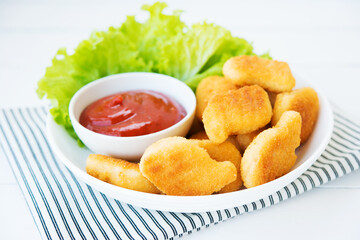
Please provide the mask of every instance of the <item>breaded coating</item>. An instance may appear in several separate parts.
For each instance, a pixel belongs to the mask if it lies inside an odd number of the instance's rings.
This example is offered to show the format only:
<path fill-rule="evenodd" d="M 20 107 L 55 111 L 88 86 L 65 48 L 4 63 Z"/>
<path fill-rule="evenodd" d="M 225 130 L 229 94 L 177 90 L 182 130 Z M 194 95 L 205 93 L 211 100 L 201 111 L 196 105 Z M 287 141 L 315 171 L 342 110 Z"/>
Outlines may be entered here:
<path fill-rule="evenodd" d="M 159 189 L 164 193 L 170 195 L 187 196 L 208 195 L 218 191 L 228 184 L 236 180 L 237 174 L 237 169 L 230 161 L 218 162 L 211 158 L 207 151 L 203 148 L 189 140 L 181 137 L 168 137 L 160 140 L 154 143 L 147 148 L 140 161 L 140 172 Z"/>
<path fill-rule="evenodd" d="M 278 93 L 273 92 L 269 91 L 267 91 L 269 97 L 270 103 L 271 101 L 271 105 L 273 108 L 276 100 L 276 97 Z"/>
<path fill-rule="evenodd" d="M 230 142 L 231 143 L 235 146 L 238 151 L 242 151 L 240 150 L 240 146 L 236 138 L 236 135 L 231 135 L 231 137 L 230 135 L 226 141 Z"/>
<path fill-rule="evenodd" d="M 257 56 L 251 56 L 243 55 L 241 56 L 233 57 L 226 61 L 223 67 L 223 73 L 227 80 L 235 84 L 240 86 L 257 84 L 267 90 L 274 92 L 278 92 L 291 91 L 294 87 L 296 82 L 287 63 L 274 60 L 270 60 L 261 58 Z"/>
<path fill-rule="evenodd" d="M 114 158 L 107 156 L 96 154 L 90 154 L 87 159 L 86 166 L 86 170 L 88 174 L 103 181 L 107 182 L 114 185 L 133 190 L 150 193 L 160 193 L 160 191 L 149 181 L 142 175 L 139 169 L 139 164 L 130 162 L 123 160 Z"/>
<path fill-rule="evenodd" d="M 240 173 L 240 166 L 242 157 L 240 153 L 234 145 L 230 141 L 226 141 L 220 144 L 216 144 L 208 140 L 189 140 L 203 148 L 207 151 L 211 158 L 219 162 L 229 161 L 234 164 L 237 170 L 237 176 L 236 180 L 230 183 L 221 189 L 218 193 L 224 193 L 231 192 L 239 190 L 242 186 L 242 179 Z"/>
<path fill-rule="evenodd" d="M 264 126 L 271 121 L 272 113 L 272 108 L 267 93 L 260 87 L 256 85 L 246 86 L 236 90 L 231 90 L 225 93 L 220 93 L 213 96 L 210 100 L 203 114 L 203 122 L 206 133 L 210 140 L 216 143 L 222 143 L 231 135 L 245 134 L 246 133 L 252 132 Z"/>
<path fill-rule="evenodd" d="M 201 131 L 200 131 L 190 136 L 190 139 L 204 140 L 208 140 L 209 139 L 207 135 L 206 134 L 205 130 Z M 235 146 L 237 150 L 241 151 L 240 148 L 240 146 L 236 138 L 236 136 L 229 136 L 227 140 L 225 140 L 231 143 Z"/>
<path fill-rule="evenodd" d="M 210 98 L 217 93 L 225 92 L 229 90 L 234 90 L 238 88 L 233 84 L 228 81 L 223 77 L 219 76 L 211 76 L 202 80 L 199 84 L 196 90 L 197 107 L 196 111 L 196 115 L 198 119 L 202 120 L 202 115 L 204 110 L 208 103 Z"/>
<path fill-rule="evenodd" d="M 299 112 L 302 118 L 301 139 L 301 144 L 306 142 L 310 136 L 315 126 L 318 117 L 319 109 L 319 100 L 317 94 L 315 90 L 309 87 L 298 89 L 288 93 L 282 93 L 277 96 L 273 111 L 272 124 L 273 126 L 277 124 L 282 114 L 286 111 L 292 110 Z"/>
<path fill-rule="evenodd" d="M 190 136 L 190 139 L 201 140 L 207 140 L 209 139 L 207 135 L 206 134 L 205 130 L 201 131 L 200 131 Z"/>
<path fill-rule="evenodd" d="M 243 179 L 244 185 L 248 188 L 254 187 L 271 181 L 289 172 L 294 165 L 297 157 L 294 150 L 300 145 L 301 117 L 299 113 L 294 111 L 288 111 L 284 113 L 275 127 L 265 130 L 258 135 L 251 143 L 245 151 L 241 164 L 241 175 Z"/>
<path fill-rule="evenodd" d="M 249 133 L 244 134 L 240 134 L 236 136 L 236 139 L 239 145 L 240 151 L 242 152 L 246 151 L 245 150 L 250 144 L 256 136 L 264 130 L 267 128 L 265 127 L 264 127 Z"/>

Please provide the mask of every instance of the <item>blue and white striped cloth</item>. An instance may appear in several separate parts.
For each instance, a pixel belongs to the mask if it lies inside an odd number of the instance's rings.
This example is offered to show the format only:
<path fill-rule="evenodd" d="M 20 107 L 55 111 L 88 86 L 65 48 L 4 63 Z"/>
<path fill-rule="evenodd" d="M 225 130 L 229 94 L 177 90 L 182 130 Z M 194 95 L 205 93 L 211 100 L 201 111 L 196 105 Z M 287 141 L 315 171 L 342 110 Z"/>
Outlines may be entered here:
<path fill-rule="evenodd" d="M 40 233 L 44 239 L 169 239 L 176 238 L 215 224 L 241 214 L 270 206 L 297 195 L 349 173 L 359 168 L 360 162 L 360 124 L 355 123 L 343 115 L 335 111 L 335 126 L 330 143 L 319 159 L 301 176 L 290 184 L 272 195 L 254 202 L 234 208 L 219 211 L 189 214 L 157 211 L 135 207 L 115 200 L 93 189 L 79 180 L 60 163 L 56 159 L 47 140 L 45 130 L 46 109 L 38 107 L 0 110 L 0 158 L 7 158 L 22 190 Z"/>

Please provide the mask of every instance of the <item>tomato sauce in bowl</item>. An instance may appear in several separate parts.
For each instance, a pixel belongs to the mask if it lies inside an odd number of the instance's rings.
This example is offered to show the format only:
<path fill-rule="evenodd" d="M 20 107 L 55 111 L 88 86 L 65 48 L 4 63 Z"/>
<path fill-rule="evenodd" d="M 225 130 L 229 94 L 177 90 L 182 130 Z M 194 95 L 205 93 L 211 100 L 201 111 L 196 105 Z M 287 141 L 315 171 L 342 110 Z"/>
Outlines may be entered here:
<path fill-rule="evenodd" d="M 183 82 L 170 76 L 162 74 L 146 72 L 129 72 L 110 75 L 87 84 L 77 91 L 72 98 L 69 104 L 69 117 L 76 133 L 84 144 L 93 152 L 98 154 L 107 155 L 131 161 L 138 161 L 141 157 L 147 147 L 153 143 L 163 138 L 175 136 L 185 136 L 188 132 L 194 120 L 196 105 L 196 99 L 193 90 Z M 141 92 L 152 95 L 149 97 L 136 97 Z M 90 122 L 92 123 L 92 129 L 87 128 Z M 92 104 L 94 111 L 89 111 Z M 128 104 L 129 99 L 135 103 Z M 81 116 L 84 112 L 88 117 Z M 153 116 L 150 120 L 148 116 Z M 99 105 L 95 104 L 98 100 Z M 123 95 L 125 92 L 127 96 Z"/>
<path fill-rule="evenodd" d="M 133 90 L 119 93 L 104 97 L 92 103 L 84 109 L 80 116 L 79 123 L 91 131 L 111 136 L 127 137 L 134 136 L 141 136 L 157 132 L 165 129 L 175 124 L 181 120 L 186 116 L 186 112 L 183 106 L 165 94 L 150 90 Z"/>

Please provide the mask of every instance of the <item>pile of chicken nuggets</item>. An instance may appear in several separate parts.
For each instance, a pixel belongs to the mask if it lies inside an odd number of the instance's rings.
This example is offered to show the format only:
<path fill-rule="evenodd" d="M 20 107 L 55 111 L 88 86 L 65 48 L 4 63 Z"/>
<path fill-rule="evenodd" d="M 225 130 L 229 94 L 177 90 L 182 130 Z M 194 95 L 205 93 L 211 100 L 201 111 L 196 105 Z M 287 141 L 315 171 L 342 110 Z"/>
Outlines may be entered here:
<path fill-rule="evenodd" d="M 319 111 L 319 102 L 317 94 L 313 89 L 309 87 L 293 90 L 296 82 L 287 63 L 258 57 L 245 55 L 231 58 L 223 66 L 223 76 L 213 76 L 203 79 L 196 90 L 197 106 L 197 132 L 188 138 L 178 137 L 164 138 L 154 143 L 146 149 L 139 163 L 134 163 L 101 155 L 92 154 L 88 157 L 86 170 L 91 175 L 102 180 L 121 187 L 144 192 L 183 196 L 193 196 L 232 192 L 261 185 L 280 177 L 289 172 L 295 164 L 297 156 L 295 150 L 308 140 L 315 126 Z"/>

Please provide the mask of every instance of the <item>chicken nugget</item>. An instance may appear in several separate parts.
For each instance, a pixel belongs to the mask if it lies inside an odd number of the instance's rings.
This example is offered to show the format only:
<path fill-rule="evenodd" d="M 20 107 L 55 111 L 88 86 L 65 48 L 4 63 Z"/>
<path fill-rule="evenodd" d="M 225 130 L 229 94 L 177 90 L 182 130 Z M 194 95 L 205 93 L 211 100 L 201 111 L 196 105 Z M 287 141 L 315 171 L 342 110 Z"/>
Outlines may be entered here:
<path fill-rule="evenodd" d="M 252 132 L 264 126 L 271 121 L 272 113 L 272 108 L 267 93 L 260 87 L 256 85 L 246 86 L 236 90 L 231 90 L 225 93 L 220 93 L 213 96 L 210 100 L 203 114 L 203 122 L 206 133 L 210 140 L 216 143 L 224 142 L 230 135 L 237 135 Z"/>
<path fill-rule="evenodd" d="M 301 144 L 305 143 L 310 136 L 315 126 L 318 117 L 319 109 L 319 100 L 317 94 L 315 90 L 309 87 L 298 89 L 288 93 L 282 93 L 277 96 L 273 111 L 273 116 L 271 122 L 273 126 L 277 124 L 282 114 L 286 111 L 292 110 L 299 112 L 302 118 L 301 139 Z"/>
<path fill-rule="evenodd" d="M 245 150 L 250 144 L 256 136 L 264 130 L 267 128 L 265 127 L 264 127 L 249 133 L 244 134 L 240 134 L 236 136 L 236 141 L 238 142 L 239 148 L 241 152 L 244 152 Z"/>
<path fill-rule="evenodd" d="M 160 193 L 160 191 L 149 181 L 142 175 L 139 169 L 139 164 L 130 162 L 123 160 L 114 158 L 107 156 L 96 154 L 90 154 L 87 159 L 86 166 L 86 170 L 88 174 L 103 181 L 107 182 L 114 185 L 133 190 L 150 193 Z"/>
<path fill-rule="evenodd" d="M 294 150 L 300 145 L 301 117 L 299 113 L 294 111 L 288 111 L 283 113 L 279 121 L 275 127 L 263 131 L 254 139 L 245 151 L 241 163 L 241 175 L 243 179 L 244 185 L 248 188 L 254 187 L 271 181 L 289 172 L 294 165 L 297 157 Z"/>
<path fill-rule="evenodd" d="M 190 136 L 190 139 L 203 140 L 207 140 L 209 139 L 208 136 L 207 136 L 205 131 L 203 130 L 204 131 L 200 131 Z M 236 148 L 236 149 L 240 151 L 240 146 L 236 138 L 236 136 L 229 136 L 227 140 L 225 140 L 233 144 Z"/>
<path fill-rule="evenodd" d="M 181 137 L 168 137 L 160 140 L 154 143 L 147 148 L 140 161 L 140 172 L 159 189 L 166 194 L 171 195 L 187 196 L 208 195 L 218 191 L 228 184 L 236 180 L 237 174 L 237 170 L 233 163 L 227 161 L 223 162 L 218 162 L 212 159 L 205 149 L 196 144 L 191 141 Z"/>
<path fill-rule="evenodd" d="M 274 92 L 279 92 L 290 91 L 294 87 L 296 82 L 287 63 L 274 60 L 270 60 L 261 58 L 257 56 L 251 56 L 243 55 L 241 56 L 233 57 L 226 61 L 223 67 L 223 73 L 226 78 L 232 83 L 240 86 L 257 84 L 267 90 Z"/>
<path fill-rule="evenodd" d="M 227 141 L 223 143 L 219 144 L 214 143 L 209 140 L 189 140 L 203 148 L 207 151 L 211 158 L 219 162 L 229 161 L 234 164 L 237 170 L 237 176 L 236 180 L 230 183 L 221 189 L 218 193 L 224 193 L 231 192 L 239 190 L 242 186 L 242 179 L 240 173 L 241 154 L 237 149 L 231 142 Z"/>
<path fill-rule="evenodd" d="M 203 130 L 204 131 L 200 131 L 190 136 L 190 139 L 201 140 L 207 140 L 209 139 L 208 136 L 207 136 L 205 131 Z"/>
<path fill-rule="evenodd" d="M 267 91 L 269 97 L 270 103 L 271 101 L 271 105 L 273 108 L 276 100 L 276 97 L 278 93 L 273 92 L 269 91 Z"/>
<path fill-rule="evenodd" d="M 230 135 L 226 141 L 230 142 L 231 143 L 235 146 L 238 151 L 242 151 L 240 150 L 240 146 L 236 138 L 236 135 L 231 135 L 231 137 Z"/>
<path fill-rule="evenodd" d="M 202 115 L 204 110 L 207 105 L 209 100 L 214 94 L 222 92 L 225 92 L 229 90 L 234 90 L 238 88 L 233 84 L 228 81 L 223 77 L 219 76 L 211 76 L 202 80 L 199 84 L 196 90 L 197 107 L 196 111 L 196 115 L 198 119 L 202 120 Z"/>

